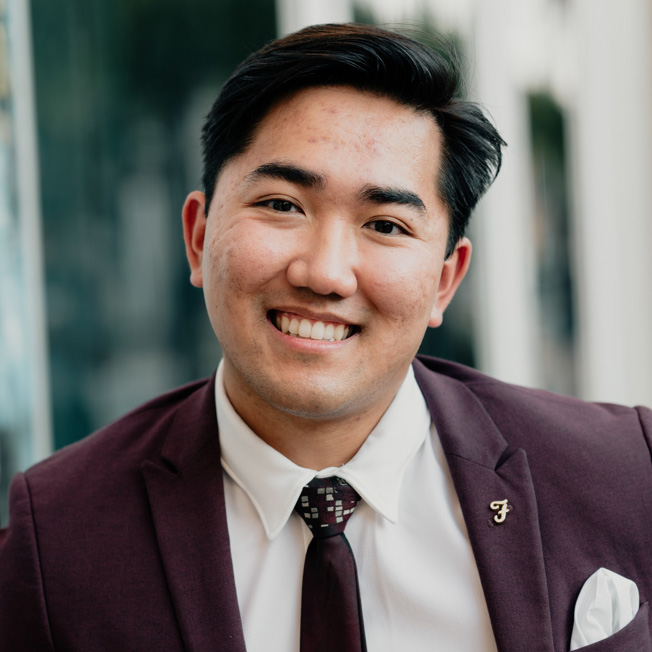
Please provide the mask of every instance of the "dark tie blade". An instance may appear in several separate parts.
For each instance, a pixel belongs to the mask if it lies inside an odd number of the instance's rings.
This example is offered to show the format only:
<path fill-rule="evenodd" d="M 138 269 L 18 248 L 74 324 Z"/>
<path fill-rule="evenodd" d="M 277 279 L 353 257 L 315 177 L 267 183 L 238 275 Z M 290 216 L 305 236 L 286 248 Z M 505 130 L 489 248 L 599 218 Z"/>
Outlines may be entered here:
<path fill-rule="evenodd" d="M 304 568 L 301 625 L 301 652 L 364 652 L 363 636 L 355 562 L 346 538 L 343 534 L 325 539 L 313 539 L 308 549 Z"/>

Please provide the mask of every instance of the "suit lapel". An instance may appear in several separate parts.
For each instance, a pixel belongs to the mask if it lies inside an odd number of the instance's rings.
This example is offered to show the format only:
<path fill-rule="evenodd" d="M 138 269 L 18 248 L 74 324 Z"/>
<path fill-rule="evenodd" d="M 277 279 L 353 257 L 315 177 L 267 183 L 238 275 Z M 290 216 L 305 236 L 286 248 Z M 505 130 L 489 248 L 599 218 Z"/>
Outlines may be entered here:
<path fill-rule="evenodd" d="M 530 652 L 552 652 L 553 644 L 549 602 L 535 493 L 525 452 L 520 449 L 510 450 L 507 443 L 481 404 L 462 382 L 442 375 L 429 373 L 419 361 L 414 364 L 415 374 L 424 395 L 443 447 L 463 513 L 480 576 L 498 648 L 502 652 L 526 650 Z M 508 499 L 509 509 L 502 524 L 495 523 L 494 517 L 498 512 L 490 510 L 490 502 Z"/>
<path fill-rule="evenodd" d="M 169 587 L 187 652 L 245 652 L 244 638 L 238 606 L 229 544 L 214 399 L 214 380 L 183 403 L 174 417 L 160 459 L 147 460 L 142 467 L 153 516 L 156 535 Z"/>

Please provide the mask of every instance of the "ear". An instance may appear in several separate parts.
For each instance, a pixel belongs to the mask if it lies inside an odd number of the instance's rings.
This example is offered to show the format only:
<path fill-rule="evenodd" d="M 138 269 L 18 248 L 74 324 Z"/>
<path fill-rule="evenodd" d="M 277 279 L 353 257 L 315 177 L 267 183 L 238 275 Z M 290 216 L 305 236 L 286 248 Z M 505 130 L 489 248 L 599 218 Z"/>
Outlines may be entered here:
<path fill-rule="evenodd" d="M 467 272 L 470 264 L 472 246 L 468 238 L 464 237 L 457 244 L 453 253 L 445 260 L 441 274 L 437 295 L 428 324 L 431 327 L 435 328 L 441 325 L 443 321 L 443 314 L 456 292 Z"/>
<path fill-rule="evenodd" d="M 183 230 L 186 254 L 191 269 L 190 282 L 196 287 L 202 287 L 203 283 L 202 265 L 205 233 L 206 227 L 205 202 L 205 194 L 199 191 L 193 191 L 186 198 L 182 211 Z"/>

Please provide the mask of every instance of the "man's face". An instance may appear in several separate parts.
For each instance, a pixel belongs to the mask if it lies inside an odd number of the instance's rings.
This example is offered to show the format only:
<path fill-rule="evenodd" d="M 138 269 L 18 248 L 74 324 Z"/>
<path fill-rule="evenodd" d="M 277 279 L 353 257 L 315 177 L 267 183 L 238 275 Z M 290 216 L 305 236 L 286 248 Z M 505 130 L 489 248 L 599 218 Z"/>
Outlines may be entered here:
<path fill-rule="evenodd" d="M 203 216 L 204 194 L 193 192 L 184 205 L 184 229 L 193 285 L 202 286 L 211 323 L 223 350 L 225 386 L 230 399 L 241 415 L 261 409 L 271 418 L 280 413 L 323 420 L 356 418 L 381 404 L 385 410 L 403 380 L 427 326 L 439 326 L 445 308 L 467 269 L 471 245 L 464 239 L 450 258 L 444 261 L 449 219 L 436 187 L 441 153 L 440 132 L 433 118 L 385 98 L 339 86 L 301 90 L 272 109 L 260 125 L 250 146 L 226 165 L 219 176 L 207 220 Z"/>

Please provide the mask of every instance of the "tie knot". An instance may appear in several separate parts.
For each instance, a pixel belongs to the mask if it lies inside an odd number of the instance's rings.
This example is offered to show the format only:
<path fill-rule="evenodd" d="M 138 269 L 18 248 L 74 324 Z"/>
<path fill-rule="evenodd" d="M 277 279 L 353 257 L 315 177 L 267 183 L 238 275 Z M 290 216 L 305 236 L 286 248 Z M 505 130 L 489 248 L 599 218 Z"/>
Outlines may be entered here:
<path fill-rule="evenodd" d="M 344 479 L 333 476 L 328 478 L 315 478 L 304 487 L 294 509 L 303 518 L 315 537 L 320 538 L 332 537 L 343 532 L 346 524 L 361 497 L 356 492 Z"/>

